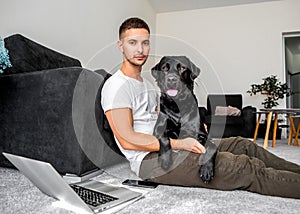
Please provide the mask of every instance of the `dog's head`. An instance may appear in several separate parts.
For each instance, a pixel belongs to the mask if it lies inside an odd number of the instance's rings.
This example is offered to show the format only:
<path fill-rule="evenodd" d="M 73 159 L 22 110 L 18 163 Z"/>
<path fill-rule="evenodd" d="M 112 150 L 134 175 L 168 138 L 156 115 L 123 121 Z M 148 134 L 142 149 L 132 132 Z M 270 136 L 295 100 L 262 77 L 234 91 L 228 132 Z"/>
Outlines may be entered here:
<path fill-rule="evenodd" d="M 200 69 L 191 62 L 187 57 L 183 56 L 164 56 L 160 61 L 160 62 L 151 69 L 152 75 L 155 79 L 162 93 L 167 95 L 171 97 L 175 97 L 182 93 L 183 88 L 187 88 L 191 91 L 193 91 L 194 84 L 194 80 L 200 73 Z"/>

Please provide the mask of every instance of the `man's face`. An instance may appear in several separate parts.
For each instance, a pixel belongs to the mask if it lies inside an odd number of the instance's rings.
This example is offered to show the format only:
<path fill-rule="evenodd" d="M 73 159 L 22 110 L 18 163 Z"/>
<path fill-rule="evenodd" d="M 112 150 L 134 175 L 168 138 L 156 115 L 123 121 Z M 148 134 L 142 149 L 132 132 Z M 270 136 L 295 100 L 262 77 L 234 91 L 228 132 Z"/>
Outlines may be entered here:
<path fill-rule="evenodd" d="M 123 54 L 125 60 L 126 60 L 133 65 L 138 66 L 142 66 L 146 61 L 147 60 L 150 48 L 149 33 L 146 29 L 142 28 L 134 28 L 126 30 L 123 34 L 122 32 L 121 38 L 118 43 L 119 48 Z"/>

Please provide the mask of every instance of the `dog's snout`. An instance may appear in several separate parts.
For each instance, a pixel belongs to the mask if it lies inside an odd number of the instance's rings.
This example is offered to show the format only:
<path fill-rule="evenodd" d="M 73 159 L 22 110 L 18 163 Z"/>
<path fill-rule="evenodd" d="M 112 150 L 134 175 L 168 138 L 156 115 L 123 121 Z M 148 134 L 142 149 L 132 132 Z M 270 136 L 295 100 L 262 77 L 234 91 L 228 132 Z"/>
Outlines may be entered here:
<path fill-rule="evenodd" d="M 167 80 L 167 84 L 170 86 L 176 86 L 180 79 L 179 78 L 176 74 L 170 73 L 172 74 L 168 74 L 166 80 Z"/>
<path fill-rule="evenodd" d="M 167 78 L 168 82 L 173 83 L 173 82 L 177 82 L 178 80 L 178 78 L 174 75 L 169 75 Z"/>

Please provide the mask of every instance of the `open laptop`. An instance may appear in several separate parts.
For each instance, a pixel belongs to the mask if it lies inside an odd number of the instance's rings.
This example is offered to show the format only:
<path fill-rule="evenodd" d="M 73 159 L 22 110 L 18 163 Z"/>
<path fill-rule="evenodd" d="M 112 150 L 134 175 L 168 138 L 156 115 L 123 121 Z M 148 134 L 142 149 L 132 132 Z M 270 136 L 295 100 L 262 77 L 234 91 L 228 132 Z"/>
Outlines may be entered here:
<path fill-rule="evenodd" d="M 89 180 L 73 184 L 67 184 L 53 166 L 49 163 L 28 158 L 3 152 L 2 154 L 23 174 L 38 188 L 44 193 L 52 197 L 71 205 L 80 211 L 93 213 L 97 213 L 133 200 L 143 197 L 143 194 L 121 187 L 117 187 L 94 180 Z M 90 199 L 92 197 L 96 198 L 94 200 Z"/>

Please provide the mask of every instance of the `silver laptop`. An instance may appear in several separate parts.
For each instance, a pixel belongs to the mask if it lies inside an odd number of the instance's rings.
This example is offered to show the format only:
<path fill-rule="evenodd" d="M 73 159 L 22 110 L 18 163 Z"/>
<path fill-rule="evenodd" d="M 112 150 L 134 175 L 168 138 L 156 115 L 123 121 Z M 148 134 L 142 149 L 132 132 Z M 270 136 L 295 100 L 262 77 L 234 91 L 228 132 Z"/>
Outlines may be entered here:
<path fill-rule="evenodd" d="M 78 209 L 86 212 L 97 213 L 122 204 L 131 200 L 136 200 L 142 197 L 142 194 L 122 187 L 117 187 L 99 182 L 99 181 L 90 180 L 68 185 L 50 163 L 45 162 L 23 157 L 3 152 L 3 155 L 23 174 L 38 188 L 44 193 L 52 197 L 65 202 Z"/>

